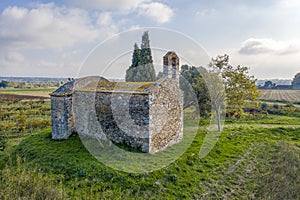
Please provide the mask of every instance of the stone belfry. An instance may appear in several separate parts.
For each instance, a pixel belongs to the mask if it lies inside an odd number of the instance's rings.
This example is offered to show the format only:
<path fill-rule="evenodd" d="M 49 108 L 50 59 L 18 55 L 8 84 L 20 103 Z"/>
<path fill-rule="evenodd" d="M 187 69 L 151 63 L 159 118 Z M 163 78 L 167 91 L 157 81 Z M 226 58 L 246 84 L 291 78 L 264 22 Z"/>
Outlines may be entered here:
<path fill-rule="evenodd" d="M 169 51 L 163 58 L 163 72 L 164 76 L 178 80 L 179 80 L 179 58 L 174 51 Z"/>

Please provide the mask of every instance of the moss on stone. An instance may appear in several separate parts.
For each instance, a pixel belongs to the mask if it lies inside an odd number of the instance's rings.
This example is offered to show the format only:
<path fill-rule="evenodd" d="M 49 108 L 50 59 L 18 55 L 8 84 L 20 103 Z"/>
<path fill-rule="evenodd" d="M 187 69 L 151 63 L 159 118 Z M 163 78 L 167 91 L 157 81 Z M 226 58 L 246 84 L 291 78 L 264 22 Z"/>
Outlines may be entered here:
<path fill-rule="evenodd" d="M 128 93 L 150 93 L 144 90 L 146 90 L 154 84 L 154 82 L 98 82 L 94 82 L 85 87 L 78 90 L 78 91 L 87 92 L 109 92 Z"/>

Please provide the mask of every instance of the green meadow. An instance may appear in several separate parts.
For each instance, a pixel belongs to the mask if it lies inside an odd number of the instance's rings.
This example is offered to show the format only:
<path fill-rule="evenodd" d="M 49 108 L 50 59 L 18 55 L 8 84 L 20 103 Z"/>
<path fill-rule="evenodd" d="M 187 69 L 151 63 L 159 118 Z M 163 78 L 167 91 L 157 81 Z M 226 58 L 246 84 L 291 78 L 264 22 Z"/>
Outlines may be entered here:
<path fill-rule="evenodd" d="M 1 199 L 16 199 L 20 197 L 43 199 L 184 199 L 293 199 L 299 199 L 300 183 L 299 177 L 300 171 L 300 120 L 296 117 L 269 115 L 258 120 L 250 119 L 241 119 L 233 122 L 228 121 L 215 146 L 205 158 L 199 158 L 199 151 L 206 134 L 205 125 L 200 126 L 190 147 L 176 160 L 164 168 L 147 173 L 125 173 L 108 167 L 97 160 L 85 149 L 78 135 L 73 135 L 68 140 L 56 141 L 51 140 L 51 128 L 45 129 L 20 141 L 16 138 L 10 140 L 11 146 L 1 153 Z M 197 120 L 190 120 L 185 123 L 188 127 L 197 127 Z"/>

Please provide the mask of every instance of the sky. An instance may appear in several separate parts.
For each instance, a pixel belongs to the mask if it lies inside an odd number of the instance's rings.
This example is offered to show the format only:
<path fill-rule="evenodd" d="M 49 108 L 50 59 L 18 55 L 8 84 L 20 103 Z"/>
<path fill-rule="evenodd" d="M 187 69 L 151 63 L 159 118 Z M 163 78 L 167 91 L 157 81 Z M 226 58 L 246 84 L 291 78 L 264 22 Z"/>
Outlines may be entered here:
<path fill-rule="evenodd" d="M 250 73 L 259 79 L 269 79 L 273 78 L 292 79 L 296 73 L 300 72 L 300 0 L 255 0 L 251 1 L 233 0 L 133 0 L 70 0 L 50 1 L 40 0 L 36 1 L 12 0 L 0 0 L 0 76 L 31 76 L 54 77 L 79 77 L 78 73 L 90 52 L 109 38 L 113 38 L 120 33 L 146 27 L 156 27 L 156 29 L 171 30 L 185 36 L 201 46 L 210 58 L 225 54 L 230 55 L 230 62 L 233 66 L 240 65 L 250 67 Z M 109 71 L 106 75 L 110 77 L 122 78 L 120 74 L 124 74 L 131 61 L 131 52 L 122 57 L 124 61 L 121 67 Z M 150 44 L 157 44 L 161 41 L 155 41 L 155 34 L 149 31 Z M 127 49 L 133 49 L 133 44 L 124 43 Z M 135 42 L 140 43 L 140 35 Z M 115 48 L 121 48 L 119 43 Z M 162 40 L 169 40 L 165 36 Z M 157 61 L 161 58 L 153 58 Z"/>

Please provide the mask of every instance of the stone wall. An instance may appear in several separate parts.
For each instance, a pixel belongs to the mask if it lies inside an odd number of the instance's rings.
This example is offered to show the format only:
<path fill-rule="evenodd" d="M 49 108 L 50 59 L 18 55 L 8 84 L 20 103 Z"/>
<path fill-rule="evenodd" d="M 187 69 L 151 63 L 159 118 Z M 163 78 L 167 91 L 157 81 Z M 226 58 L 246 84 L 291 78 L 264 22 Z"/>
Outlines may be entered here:
<path fill-rule="evenodd" d="M 74 122 L 72 112 L 72 96 L 60 97 L 51 96 L 51 108 L 52 128 L 52 139 L 65 139 L 67 138 L 75 131 L 74 126 Z"/>
<path fill-rule="evenodd" d="M 90 92 L 78 91 L 74 93 L 74 106 L 76 130 L 77 130 L 79 134 L 82 134 L 103 139 L 107 138 L 116 143 L 128 145 L 143 152 L 149 152 L 149 103 L 147 94 L 114 93 L 106 92 Z"/>
<path fill-rule="evenodd" d="M 97 116 L 95 110 L 95 93 L 91 92 L 79 92 L 77 91 L 73 93 L 73 107 L 75 126 L 76 131 L 78 134 L 94 138 L 104 139 L 106 137 L 101 134 L 101 129 L 100 124 L 97 119 Z"/>
<path fill-rule="evenodd" d="M 96 76 L 88 76 L 90 77 L 85 77 L 71 81 L 66 83 L 60 87 L 50 95 L 51 105 L 52 130 L 52 138 L 57 140 L 64 139 L 68 138 L 73 132 L 76 132 L 76 129 L 74 121 L 73 110 L 73 93 L 77 90 L 86 86 L 94 82 L 109 82 L 108 80 L 102 77 Z"/>
<path fill-rule="evenodd" d="M 178 85 L 178 81 L 175 79 L 166 79 L 155 87 L 153 92 L 150 96 L 150 152 L 153 153 L 163 149 L 173 144 L 178 142 L 182 139 L 183 135 L 183 95 Z"/>

